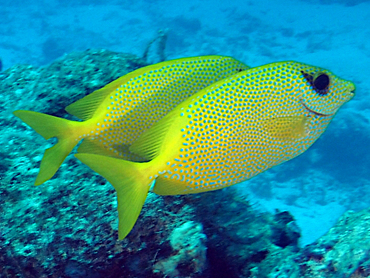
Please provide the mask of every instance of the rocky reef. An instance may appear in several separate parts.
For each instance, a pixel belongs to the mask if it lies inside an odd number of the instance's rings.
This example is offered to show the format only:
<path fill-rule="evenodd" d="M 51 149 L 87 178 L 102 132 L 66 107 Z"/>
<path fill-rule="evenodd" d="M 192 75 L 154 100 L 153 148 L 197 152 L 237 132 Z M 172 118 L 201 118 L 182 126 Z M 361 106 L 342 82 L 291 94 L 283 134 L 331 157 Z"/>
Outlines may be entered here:
<path fill-rule="evenodd" d="M 260 212 L 252 206 L 232 188 L 195 195 L 163 197 L 150 193 L 139 219 L 131 233 L 122 241 L 117 240 L 117 219 L 115 191 L 104 179 L 80 163 L 70 154 L 53 179 L 38 187 L 33 186 L 39 163 L 46 145 L 42 138 L 14 117 L 11 112 L 17 109 L 27 109 L 73 119 L 64 111 L 64 107 L 132 70 L 145 65 L 145 61 L 135 56 L 102 50 L 89 50 L 84 52 L 69 54 L 46 67 L 38 68 L 27 65 L 18 65 L 0 73 L 1 104 L 0 109 L 1 135 L 0 169 L 0 277 L 94 277 L 137 277 L 318 277 L 368 277 L 370 273 L 370 209 L 356 213 L 347 212 L 330 231 L 316 242 L 303 248 L 299 247 L 300 231 L 289 212 L 278 211 L 274 214 Z"/>

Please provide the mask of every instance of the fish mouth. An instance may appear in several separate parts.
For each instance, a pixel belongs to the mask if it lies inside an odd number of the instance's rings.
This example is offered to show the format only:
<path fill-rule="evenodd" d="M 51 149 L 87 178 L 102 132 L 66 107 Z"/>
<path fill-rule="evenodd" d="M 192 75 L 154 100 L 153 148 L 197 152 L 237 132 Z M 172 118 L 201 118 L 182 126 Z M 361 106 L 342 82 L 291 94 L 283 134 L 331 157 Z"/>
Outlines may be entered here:
<path fill-rule="evenodd" d="M 311 109 L 306 105 L 302 99 L 300 99 L 300 101 L 305 108 L 305 109 L 314 114 L 318 116 L 325 117 L 331 116 L 335 114 L 335 112 L 333 113 L 328 114 L 320 113 Z"/>

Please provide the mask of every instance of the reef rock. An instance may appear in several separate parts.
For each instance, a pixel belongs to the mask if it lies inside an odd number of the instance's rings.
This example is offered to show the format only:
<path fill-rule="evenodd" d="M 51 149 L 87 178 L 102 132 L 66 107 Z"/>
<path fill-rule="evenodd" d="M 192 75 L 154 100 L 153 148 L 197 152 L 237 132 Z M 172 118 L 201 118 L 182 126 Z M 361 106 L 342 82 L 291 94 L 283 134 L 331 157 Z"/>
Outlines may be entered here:
<path fill-rule="evenodd" d="M 127 277 L 187 277 L 196 278 L 205 277 L 367 277 L 369 273 L 369 227 L 370 210 L 345 214 L 329 233 L 313 244 L 302 249 L 298 246 L 300 234 L 294 219 L 288 212 L 262 213 L 256 210 L 231 187 L 221 190 L 201 194 L 163 197 L 150 192 L 138 221 L 129 235 L 122 241 L 117 240 L 117 217 L 115 191 L 104 179 L 80 163 L 73 156 L 69 155 L 53 179 L 38 187 L 33 186 L 39 163 L 46 146 L 45 141 L 13 116 L 11 112 L 17 109 L 27 109 L 68 118 L 73 118 L 64 111 L 64 107 L 132 70 L 145 65 L 143 61 L 135 56 L 102 50 L 89 50 L 84 52 L 70 54 L 46 67 L 38 68 L 27 65 L 15 66 L 0 73 L 0 120 L 2 127 L 0 164 L 0 277 L 73 277 L 112 278 Z"/>

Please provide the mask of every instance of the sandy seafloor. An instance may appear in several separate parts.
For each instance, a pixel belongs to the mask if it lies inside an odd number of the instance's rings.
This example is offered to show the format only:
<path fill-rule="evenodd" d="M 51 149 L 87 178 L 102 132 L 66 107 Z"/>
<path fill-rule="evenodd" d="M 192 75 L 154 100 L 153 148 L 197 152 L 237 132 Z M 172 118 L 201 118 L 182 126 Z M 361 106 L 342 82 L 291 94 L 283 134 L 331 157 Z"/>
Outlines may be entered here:
<path fill-rule="evenodd" d="M 326 232 L 345 210 L 358 210 L 370 206 L 369 141 L 370 61 L 370 1 L 340 0 L 293 0 L 225 1 L 221 0 L 187 1 L 162 0 L 154 1 L 122 1 L 114 0 L 76 1 L 54 0 L 37 1 L 1 0 L 0 5 L 0 56 L 5 69 L 17 64 L 46 65 L 66 53 L 94 48 L 104 48 L 114 51 L 131 53 L 141 56 L 150 40 L 156 37 L 160 30 L 168 32 L 166 59 L 209 54 L 231 55 L 251 66 L 285 60 L 295 60 L 327 68 L 343 78 L 354 81 L 357 87 L 355 99 L 341 109 L 328 130 L 310 150 L 300 157 L 239 185 L 240 193 L 245 195 L 258 208 L 264 210 L 287 209 L 295 216 L 302 231 L 301 245 L 308 244 Z"/>

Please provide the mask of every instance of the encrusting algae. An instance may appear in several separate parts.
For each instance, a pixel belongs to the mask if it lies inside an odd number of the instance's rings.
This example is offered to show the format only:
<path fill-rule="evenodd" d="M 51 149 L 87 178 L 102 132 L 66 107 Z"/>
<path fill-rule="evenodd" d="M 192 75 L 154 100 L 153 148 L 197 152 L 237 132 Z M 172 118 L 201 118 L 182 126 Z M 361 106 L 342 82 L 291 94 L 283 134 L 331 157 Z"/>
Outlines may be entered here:
<path fill-rule="evenodd" d="M 56 136 L 59 143 L 45 152 L 37 183 L 41 183 L 53 176 L 44 162 L 53 163 L 53 175 L 67 155 L 80 139 L 89 142 L 87 147 L 80 146 L 75 157 L 107 179 L 117 191 L 119 220 L 119 239 L 124 238 L 131 230 L 139 215 L 149 190 L 154 183 L 153 192 L 163 195 L 190 194 L 220 189 L 248 179 L 272 167 L 295 157 L 307 150 L 322 134 L 340 107 L 354 96 L 354 83 L 339 78 L 324 69 L 292 61 L 274 63 L 249 69 L 233 59 L 222 78 L 208 82 L 203 81 L 209 77 L 206 71 L 190 80 L 180 78 L 165 95 L 153 96 L 153 90 L 161 88 L 169 76 L 161 76 L 161 72 L 147 73 L 145 77 L 155 79 L 156 84 L 146 91 L 137 92 L 144 100 L 147 94 L 163 105 L 154 105 L 136 98 L 129 92 L 149 80 L 136 79 L 135 71 L 109 84 L 102 89 L 67 107 L 67 111 L 87 121 L 75 124 L 76 128 L 62 127 L 67 120 L 44 123 L 44 118 L 53 117 L 34 112 L 18 111 L 13 112 L 47 139 Z M 181 100 L 174 100 L 173 93 L 177 96 L 187 89 L 183 87 L 196 88 Z M 119 87 L 119 80 L 128 76 L 126 87 Z M 127 113 L 131 103 L 135 105 L 134 113 Z M 81 135 L 83 123 L 88 126 Z M 40 179 L 41 171 L 49 172 Z M 133 161 L 123 160 L 125 154 Z M 51 155 L 59 156 L 58 160 L 54 159 Z M 203 87 L 195 84 L 205 84 Z M 59 155 L 60 150 L 65 152 Z"/>

